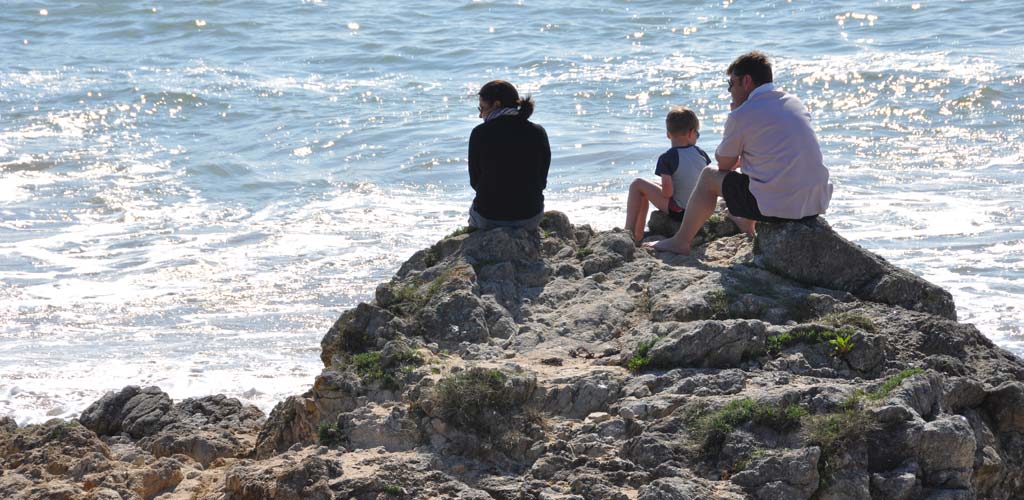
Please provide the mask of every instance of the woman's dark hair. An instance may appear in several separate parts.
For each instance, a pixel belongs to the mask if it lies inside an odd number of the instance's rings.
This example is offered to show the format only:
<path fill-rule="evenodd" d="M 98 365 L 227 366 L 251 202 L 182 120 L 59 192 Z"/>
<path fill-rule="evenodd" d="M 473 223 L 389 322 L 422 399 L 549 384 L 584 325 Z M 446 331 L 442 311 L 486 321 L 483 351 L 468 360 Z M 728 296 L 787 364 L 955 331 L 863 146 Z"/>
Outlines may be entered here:
<path fill-rule="evenodd" d="M 485 84 L 478 93 L 479 97 L 485 101 L 489 102 L 500 101 L 504 107 L 516 107 L 519 112 L 519 117 L 523 119 L 527 119 L 531 116 L 534 109 L 534 101 L 528 95 L 525 99 L 520 99 L 518 92 L 512 84 L 503 80 L 495 80 Z"/>
<path fill-rule="evenodd" d="M 740 77 L 746 75 L 750 75 L 756 87 L 773 81 L 772 68 L 767 55 L 759 51 L 753 51 L 742 55 L 732 62 L 725 74 Z"/>

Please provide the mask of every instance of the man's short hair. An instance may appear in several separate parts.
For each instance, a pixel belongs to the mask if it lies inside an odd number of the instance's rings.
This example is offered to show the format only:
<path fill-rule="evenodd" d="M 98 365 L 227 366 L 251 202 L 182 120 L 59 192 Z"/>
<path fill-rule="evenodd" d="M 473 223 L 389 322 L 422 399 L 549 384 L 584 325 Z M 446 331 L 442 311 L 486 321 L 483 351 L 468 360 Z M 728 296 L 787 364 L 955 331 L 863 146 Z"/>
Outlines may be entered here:
<path fill-rule="evenodd" d="M 666 117 L 666 128 L 669 134 L 684 133 L 694 130 L 699 130 L 699 119 L 693 111 L 684 107 L 675 107 L 671 109 Z"/>
<path fill-rule="evenodd" d="M 773 81 L 772 68 L 767 55 L 759 51 L 752 51 L 740 56 L 731 63 L 725 74 L 740 77 L 746 75 L 750 75 L 756 87 Z"/>

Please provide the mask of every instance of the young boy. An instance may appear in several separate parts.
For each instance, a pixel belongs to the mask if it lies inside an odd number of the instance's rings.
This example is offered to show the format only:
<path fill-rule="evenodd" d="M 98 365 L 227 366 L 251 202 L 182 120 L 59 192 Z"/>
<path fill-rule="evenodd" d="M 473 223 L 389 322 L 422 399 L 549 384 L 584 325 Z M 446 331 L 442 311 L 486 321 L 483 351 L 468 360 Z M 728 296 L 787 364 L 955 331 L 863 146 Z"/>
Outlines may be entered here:
<path fill-rule="evenodd" d="M 661 186 L 644 179 L 638 178 L 633 181 L 628 191 L 626 229 L 630 231 L 635 242 L 639 244 L 643 238 L 649 202 L 676 220 L 681 221 L 687 203 L 701 172 L 710 162 L 709 156 L 695 144 L 699 136 L 699 121 L 694 111 L 681 107 L 674 107 L 666 117 L 667 138 L 671 141 L 672 148 L 659 157 L 655 172 L 661 179 Z"/>

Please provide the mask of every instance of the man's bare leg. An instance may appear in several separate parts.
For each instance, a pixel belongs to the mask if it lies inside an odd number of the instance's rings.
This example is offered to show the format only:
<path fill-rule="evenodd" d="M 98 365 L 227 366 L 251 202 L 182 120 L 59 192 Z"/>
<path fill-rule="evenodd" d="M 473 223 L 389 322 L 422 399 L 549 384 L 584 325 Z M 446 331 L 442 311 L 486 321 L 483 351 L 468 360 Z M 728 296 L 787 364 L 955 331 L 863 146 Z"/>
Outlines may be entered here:
<path fill-rule="evenodd" d="M 691 195 L 687 205 L 682 223 L 678 231 L 670 238 L 648 245 L 656 250 L 689 255 L 691 242 L 693 238 L 715 210 L 718 198 L 721 194 L 722 182 L 727 172 L 719 170 L 715 167 L 709 166 L 702 171 L 696 187 Z"/>
<path fill-rule="evenodd" d="M 737 226 L 742 232 L 748 234 L 752 236 L 755 235 L 755 227 L 756 221 L 749 219 L 729 214 L 728 216 Z"/>

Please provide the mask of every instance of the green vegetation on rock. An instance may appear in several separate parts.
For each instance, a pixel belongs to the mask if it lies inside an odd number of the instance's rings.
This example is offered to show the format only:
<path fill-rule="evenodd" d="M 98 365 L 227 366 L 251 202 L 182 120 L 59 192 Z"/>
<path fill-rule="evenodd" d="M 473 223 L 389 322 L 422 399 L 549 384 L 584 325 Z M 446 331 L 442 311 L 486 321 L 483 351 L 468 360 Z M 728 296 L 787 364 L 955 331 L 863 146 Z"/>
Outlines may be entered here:
<path fill-rule="evenodd" d="M 318 440 L 321 445 L 332 447 L 341 443 L 342 436 L 336 424 L 325 422 L 321 422 L 318 428 Z"/>
<path fill-rule="evenodd" d="M 408 312 L 413 312 L 422 308 L 439 292 L 446 282 L 463 269 L 457 267 L 452 267 L 444 270 L 433 279 L 428 282 L 425 282 L 417 277 L 412 278 L 407 282 L 393 288 L 392 292 L 394 295 L 396 303 L 406 305 L 412 309 Z"/>
<path fill-rule="evenodd" d="M 477 229 L 470 226 L 463 226 L 453 231 L 443 238 L 444 239 L 452 238 L 458 236 L 465 234 L 469 234 Z"/>
<path fill-rule="evenodd" d="M 352 355 L 352 366 L 355 372 L 365 381 L 379 381 L 384 388 L 395 389 L 399 387 L 398 381 L 395 376 L 396 370 L 406 374 L 415 366 L 422 364 L 422 358 L 417 352 L 411 349 L 401 350 L 389 360 L 389 366 L 385 366 L 382 360 L 382 351 L 373 351 Z"/>
<path fill-rule="evenodd" d="M 498 436 L 507 430 L 504 424 L 516 409 L 517 403 L 514 399 L 512 389 L 507 382 L 507 376 L 498 370 L 473 369 L 454 374 L 439 381 L 436 387 L 436 402 L 439 412 L 443 419 L 461 429 L 473 431 L 486 436 Z"/>
<path fill-rule="evenodd" d="M 847 354 L 852 351 L 855 343 L 852 340 L 852 335 L 841 335 L 837 334 L 836 337 L 827 342 L 834 347 L 834 352 L 837 356 L 842 356 Z"/>
<path fill-rule="evenodd" d="M 713 315 L 717 317 L 726 317 L 729 306 L 729 296 L 724 290 L 716 290 L 709 293 L 705 296 L 705 300 L 712 311 Z"/>
<path fill-rule="evenodd" d="M 826 485 L 839 469 L 837 460 L 848 451 L 853 444 L 862 439 L 869 433 L 878 429 L 878 424 L 870 415 L 858 408 L 851 407 L 839 412 L 808 416 L 803 421 L 802 434 L 805 441 L 809 444 L 818 446 L 822 449 L 818 465 L 820 481 Z"/>
<path fill-rule="evenodd" d="M 873 333 L 877 331 L 875 323 L 867 316 L 863 314 L 848 312 L 831 313 L 821 317 L 818 321 L 823 324 L 834 328 L 849 327 L 855 327 L 865 331 Z"/>
<path fill-rule="evenodd" d="M 688 429 L 702 444 L 703 449 L 716 455 L 728 434 L 738 427 L 749 422 L 781 432 L 791 431 L 800 427 L 802 419 L 808 416 L 808 411 L 799 405 L 789 404 L 778 406 L 757 402 L 750 398 L 742 398 L 731 401 L 718 410 L 704 414 L 691 421 Z"/>
<path fill-rule="evenodd" d="M 878 389 L 867 394 L 868 400 L 877 401 L 886 398 L 896 387 L 900 386 L 905 379 L 915 375 L 924 373 L 924 370 L 917 368 L 900 371 L 900 373 L 886 380 Z"/>
<path fill-rule="evenodd" d="M 794 330 L 774 335 L 770 335 L 767 339 L 767 349 L 769 353 L 776 354 L 788 347 L 798 344 L 810 344 L 829 343 L 836 347 L 831 341 L 839 338 L 843 338 L 842 343 L 846 351 L 841 354 L 847 353 L 854 348 L 854 343 L 850 340 L 856 331 L 849 327 L 842 327 L 835 330 L 821 330 L 817 329 L 801 330 Z"/>
<path fill-rule="evenodd" d="M 635 352 L 632 358 L 628 361 L 627 368 L 634 373 L 638 373 L 645 369 L 650 363 L 648 356 L 650 350 L 660 339 L 656 338 L 648 341 L 642 341 L 638 344 Z"/>

